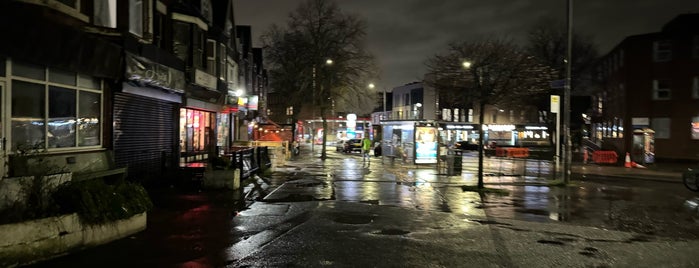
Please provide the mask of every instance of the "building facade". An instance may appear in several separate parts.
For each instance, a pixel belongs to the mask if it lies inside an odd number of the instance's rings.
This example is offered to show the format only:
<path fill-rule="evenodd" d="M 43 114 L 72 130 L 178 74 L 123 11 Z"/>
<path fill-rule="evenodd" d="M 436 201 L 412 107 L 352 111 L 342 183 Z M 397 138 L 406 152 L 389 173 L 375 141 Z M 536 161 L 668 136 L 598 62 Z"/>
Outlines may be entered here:
<path fill-rule="evenodd" d="M 682 14 L 670 21 L 658 32 L 627 37 L 604 57 L 597 66 L 597 72 L 604 85 L 594 96 L 592 113 L 590 117 L 591 129 L 590 138 L 604 149 L 614 150 L 622 156 L 628 152 L 636 163 L 654 163 L 656 159 L 677 160 L 699 160 L 699 27 L 699 14 Z"/>
<path fill-rule="evenodd" d="M 0 6 L 0 33 L 8 39 L 0 44 L 1 133 L 4 140 L 2 152 L 3 161 L 30 151 L 58 159 L 78 157 L 105 150 L 113 151 L 114 161 L 118 167 L 129 166 L 129 176 L 134 179 L 147 180 L 168 177 L 167 171 L 177 170 L 178 163 L 205 161 L 212 155 L 230 146 L 235 138 L 233 132 L 240 107 L 247 107 L 247 103 L 239 101 L 247 92 L 239 61 L 240 54 L 233 13 L 233 1 L 194 0 L 190 1 L 131 0 L 125 1 L 107 0 L 51 1 L 1 1 Z M 14 176 L 13 168 L 10 164 L 2 176 Z M 72 171 L 78 171 L 80 163 L 66 165 Z"/>

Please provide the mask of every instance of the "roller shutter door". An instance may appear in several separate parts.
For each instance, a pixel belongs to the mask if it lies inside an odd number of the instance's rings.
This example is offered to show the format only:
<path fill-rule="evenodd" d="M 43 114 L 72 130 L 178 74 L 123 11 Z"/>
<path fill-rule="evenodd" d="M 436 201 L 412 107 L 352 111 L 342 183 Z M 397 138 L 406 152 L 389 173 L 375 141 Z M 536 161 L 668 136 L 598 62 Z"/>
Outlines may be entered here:
<path fill-rule="evenodd" d="M 115 93 L 114 106 L 114 145 L 115 161 L 118 166 L 129 166 L 128 177 L 144 182 L 152 182 L 161 180 L 174 159 L 175 148 L 176 120 L 177 103 L 170 102 L 124 93 Z"/>

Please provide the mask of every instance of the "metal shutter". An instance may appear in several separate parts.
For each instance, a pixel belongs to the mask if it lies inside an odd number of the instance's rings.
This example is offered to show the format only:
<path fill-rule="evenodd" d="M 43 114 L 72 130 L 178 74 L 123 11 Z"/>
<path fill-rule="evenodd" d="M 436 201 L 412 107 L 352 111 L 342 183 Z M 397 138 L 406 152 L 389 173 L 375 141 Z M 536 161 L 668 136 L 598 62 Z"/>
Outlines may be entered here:
<path fill-rule="evenodd" d="M 176 158 L 175 138 L 177 121 L 175 115 L 178 104 L 160 100 L 124 93 L 115 93 L 114 104 L 114 153 L 117 166 L 129 166 L 128 172 L 129 178 L 145 182 L 153 182 L 162 179 Z"/>

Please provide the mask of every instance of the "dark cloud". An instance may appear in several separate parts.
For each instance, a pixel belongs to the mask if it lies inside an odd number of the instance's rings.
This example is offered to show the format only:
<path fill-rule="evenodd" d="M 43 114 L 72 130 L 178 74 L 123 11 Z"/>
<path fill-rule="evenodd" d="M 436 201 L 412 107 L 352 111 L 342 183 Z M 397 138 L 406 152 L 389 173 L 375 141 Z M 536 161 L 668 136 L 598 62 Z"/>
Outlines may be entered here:
<path fill-rule="evenodd" d="M 425 71 L 424 62 L 430 57 L 445 50 L 450 42 L 472 40 L 490 37 L 508 38 L 521 43 L 526 42 L 526 34 L 534 23 L 546 18 L 552 18 L 564 27 L 566 15 L 566 0 L 450 0 L 446 1 L 424 0 L 338 0 L 341 10 L 364 17 L 368 24 L 368 47 L 378 59 L 382 79 L 376 83 L 381 87 L 390 88 L 421 79 Z M 588 0 L 574 2 L 574 29 L 591 37 L 603 54 L 607 52 L 627 36 L 659 31 L 664 24 L 679 14 L 699 12 L 699 0 Z M 237 24 L 253 25 L 253 32 L 256 39 L 273 23 L 284 26 L 290 14 L 303 0 L 236 0 L 235 4 Z"/>

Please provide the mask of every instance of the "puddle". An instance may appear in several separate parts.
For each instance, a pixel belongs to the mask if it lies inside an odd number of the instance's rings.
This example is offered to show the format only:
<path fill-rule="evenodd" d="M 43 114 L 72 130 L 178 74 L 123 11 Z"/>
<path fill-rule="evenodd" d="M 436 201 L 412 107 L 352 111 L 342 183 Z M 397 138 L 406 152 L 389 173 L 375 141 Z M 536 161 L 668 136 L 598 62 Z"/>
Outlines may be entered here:
<path fill-rule="evenodd" d="M 403 230 L 397 229 L 382 229 L 381 231 L 377 232 L 377 234 L 386 235 L 404 235 L 409 233 L 411 232 Z"/>
<path fill-rule="evenodd" d="M 340 215 L 333 220 L 336 222 L 346 224 L 368 224 L 374 221 L 374 216 L 358 215 Z"/>

